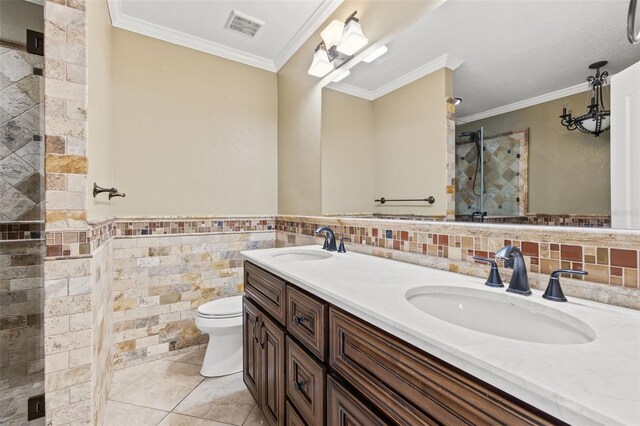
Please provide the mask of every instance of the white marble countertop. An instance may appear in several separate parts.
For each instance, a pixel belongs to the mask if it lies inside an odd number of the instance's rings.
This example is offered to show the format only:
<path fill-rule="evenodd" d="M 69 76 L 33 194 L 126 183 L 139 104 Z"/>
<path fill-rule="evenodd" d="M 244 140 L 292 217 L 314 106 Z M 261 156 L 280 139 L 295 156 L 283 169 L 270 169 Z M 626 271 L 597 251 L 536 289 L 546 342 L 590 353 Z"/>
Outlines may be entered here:
<path fill-rule="evenodd" d="M 484 280 L 468 276 L 357 253 L 334 253 L 329 259 L 306 261 L 287 260 L 287 256 L 272 256 L 286 251 L 303 250 L 323 251 L 317 246 L 246 251 L 240 252 L 246 259 L 362 319 L 502 390 L 568 423 L 579 425 L 598 424 L 640 425 L 640 312 L 570 297 L 568 304 L 546 301 L 536 289 L 527 300 L 558 310 L 582 320 L 596 332 L 596 339 L 589 343 L 574 345 L 556 345 L 526 342 L 505 338 L 463 328 L 430 316 L 409 303 L 404 295 L 414 287 L 447 285 L 500 293 L 518 300 L 524 297 L 484 286 Z"/>

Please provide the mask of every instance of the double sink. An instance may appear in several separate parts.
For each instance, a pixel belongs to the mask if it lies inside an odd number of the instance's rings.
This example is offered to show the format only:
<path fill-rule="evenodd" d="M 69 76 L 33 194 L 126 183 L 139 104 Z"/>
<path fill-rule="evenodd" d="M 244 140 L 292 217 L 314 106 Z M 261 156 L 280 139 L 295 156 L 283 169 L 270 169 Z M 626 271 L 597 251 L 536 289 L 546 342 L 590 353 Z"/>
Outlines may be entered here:
<path fill-rule="evenodd" d="M 573 316 L 534 300 L 506 293 L 501 289 L 482 288 L 474 289 L 453 285 L 430 285 L 413 287 L 406 292 L 407 308 L 411 306 L 430 316 L 453 325 L 477 332 L 525 342 L 561 345 L 577 345 L 591 342 L 596 339 L 596 333 L 588 324 Z M 307 262 L 324 261 L 343 254 L 307 249 L 288 249 L 279 251 L 271 256 L 275 259 L 287 262 Z"/>

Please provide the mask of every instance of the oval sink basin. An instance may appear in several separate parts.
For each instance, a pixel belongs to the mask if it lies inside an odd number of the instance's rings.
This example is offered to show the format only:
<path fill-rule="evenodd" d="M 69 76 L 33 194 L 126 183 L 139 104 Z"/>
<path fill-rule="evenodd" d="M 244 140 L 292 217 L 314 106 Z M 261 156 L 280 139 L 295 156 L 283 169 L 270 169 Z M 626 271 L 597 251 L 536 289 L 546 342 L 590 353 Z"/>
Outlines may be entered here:
<path fill-rule="evenodd" d="M 327 259 L 332 257 L 331 253 L 324 251 L 314 251 L 310 250 L 294 249 L 292 250 L 284 251 L 273 255 L 274 258 L 283 259 L 294 261 L 305 261 L 322 260 Z"/>
<path fill-rule="evenodd" d="M 563 345 L 582 344 L 595 340 L 595 332 L 587 324 L 572 316 L 552 308 L 524 299 L 519 301 L 510 295 L 451 286 L 415 287 L 407 292 L 406 297 L 410 304 L 429 315 L 452 324 L 472 330 L 506 338 L 528 342 Z"/>

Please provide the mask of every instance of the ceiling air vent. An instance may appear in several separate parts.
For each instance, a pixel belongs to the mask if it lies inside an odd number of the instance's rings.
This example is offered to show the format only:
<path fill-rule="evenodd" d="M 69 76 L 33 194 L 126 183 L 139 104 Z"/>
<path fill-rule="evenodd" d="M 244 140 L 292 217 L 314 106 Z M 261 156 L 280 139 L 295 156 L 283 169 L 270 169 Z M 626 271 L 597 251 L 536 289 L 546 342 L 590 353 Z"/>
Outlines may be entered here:
<path fill-rule="evenodd" d="M 249 16 L 233 10 L 230 15 L 225 27 L 232 31 L 237 32 L 249 37 L 253 38 L 261 27 L 265 24 L 263 22 Z"/>

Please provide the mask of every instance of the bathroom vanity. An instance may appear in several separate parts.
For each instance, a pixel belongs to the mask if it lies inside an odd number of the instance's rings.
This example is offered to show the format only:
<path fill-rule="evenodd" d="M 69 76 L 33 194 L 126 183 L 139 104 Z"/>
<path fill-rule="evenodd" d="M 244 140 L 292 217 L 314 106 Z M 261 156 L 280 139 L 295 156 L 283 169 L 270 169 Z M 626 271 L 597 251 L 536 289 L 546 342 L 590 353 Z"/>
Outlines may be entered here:
<path fill-rule="evenodd" d="M 541 298 L 538 290 L 530 297 L 504 294 L 504 289 L 487 289 L 479 279 L 355 253 L 330 253 L 314 247 L 245 251 L 244 346 L 244 381 L 270 425 L 313 425 L 542 424 L 633 424 L 640 420 L 640 397 L 639 380 L 640 328 L 638 312 L 580 300 L 558 305 Z M 508 338 L 515 328 L 495 327 L 473 318 L 474 300 L 482 307 L 505 315 L 501 322 L 516 322 L 507 315 L 523 314 L 522 332 Z M 434 311 L 420 297 L 433 294 L 446 295 L 435 304 L 441 307 L 460 296 L 459 313 L 473 320 L 468 324 Z M 526 321 L 541 319 L 540 326 L 549 328 L 549 333 L 540 333 Z"/>

